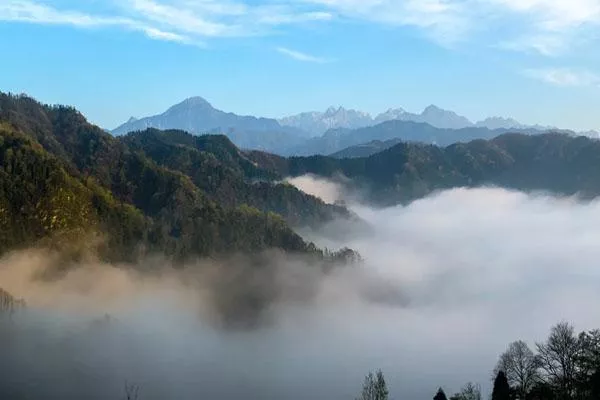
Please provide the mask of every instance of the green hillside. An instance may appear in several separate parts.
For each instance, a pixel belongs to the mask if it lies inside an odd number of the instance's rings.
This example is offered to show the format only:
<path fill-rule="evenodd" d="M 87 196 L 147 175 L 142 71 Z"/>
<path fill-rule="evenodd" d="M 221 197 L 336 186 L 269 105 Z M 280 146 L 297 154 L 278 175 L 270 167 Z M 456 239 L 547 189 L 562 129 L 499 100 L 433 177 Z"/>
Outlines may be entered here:
<path fill-rule="evenodd" d="M 91 233 L 105 236 L 104 254 L 114 259 L 127 259 L 137 254 L 134 249 L 161 253 L 178 258 L 235 252 L 251 252 L 273 247 L 294 252 L 317 251 L 289 228 L 284 219 L 273 212 L 263 212 L 244 202 L 240 191 L 254 186 L 244 183 L 244 178 L 259 178 L 261 172 L 248 160 L 241 164 L 235 158 L 241 154 L 219 138 L 197 138 L 172 131 L 173 138 L 165 141 L 173 150 L 172 154 L 161 154 L 159 147 L 140 145 L 139 142 L 151 142 L 155 139 L 151 131 L 147 141 L 142 140 L 139 134 L 121 140 L 88 123 L 80 113 L 69 107 L 41 105 L 29 97 L 0 94 L 1 186 L 1 223 L 0 250 L 5 251 L 39 242 L 73 242 L 69 238 L 82 238 Z M 266 200 L 261 208 L 266 211 L 270 207 Z M 222 200 L 229 196 L 237 200 L 227 202 Z M 280 193 L 284 193 L 286 186 L 281 186 Z M 272 178 L 268 171 L 264 178 Z"/>
<path fill-rule="evenodd" d="M 298 176 L 309 173 L 330 178 L 341 174 L 351 179 L 353 185 L 366 192 L 373 203 L 384 205 L 405 203 L 424 196 L 434 191 L 458 187 L 474 187 L 490 185 L 526 191 L 547 191 L 563 195 L 578 195 L 584 198 L 592 198 L 600 195 L 600 141 L 584 137 L 576 137 L 559 133 L 537 135 L 505 134 L 490 140 L 477 140 L 467 143 L 459 143 L 444 147 L 414 143 L 402 143 L 368 157 L 344 159 L 322 156 L 284 158 L 259 152 L 251 152 L 247 155 L 261 166 L 282 175 Z"/>

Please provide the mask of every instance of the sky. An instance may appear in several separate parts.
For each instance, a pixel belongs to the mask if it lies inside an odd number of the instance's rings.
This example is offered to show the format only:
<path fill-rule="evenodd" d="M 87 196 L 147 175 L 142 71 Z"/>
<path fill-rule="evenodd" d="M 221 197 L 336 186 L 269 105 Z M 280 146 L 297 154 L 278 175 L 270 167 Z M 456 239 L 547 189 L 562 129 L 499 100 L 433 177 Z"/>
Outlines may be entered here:
<path fill-rule="evenodd" d="M 600 33 L 600 0 L 142 0 L 0 0 L 0 90 L 28 94 L 43 102 L 77 106 L 91 121 L 110 130 L 130 118 L 157 114 L 188 97 L 201 95 L 219 109 L 240 114 L 277 117 L 339 105 L 376 114 L 398 106 L 415 113 L 432 103 L 476 120 L 496 115 L 516 118 L 524 123 L 537 123 L 579 130 L 600 129 L 600 47 L 597 40 Z"/>

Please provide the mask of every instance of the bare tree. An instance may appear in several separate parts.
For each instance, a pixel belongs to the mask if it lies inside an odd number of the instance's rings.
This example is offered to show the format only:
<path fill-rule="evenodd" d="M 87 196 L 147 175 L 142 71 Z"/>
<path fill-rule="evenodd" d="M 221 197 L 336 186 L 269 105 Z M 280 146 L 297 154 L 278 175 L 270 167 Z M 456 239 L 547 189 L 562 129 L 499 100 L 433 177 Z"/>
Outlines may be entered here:
<path fill-rule="evenodd" d="M 573 397 L 576 384 L 577 372 L 577 361 L 581 346 L 579 340 L 575 334 L 573 326 L 565 322 L 562 322 L 553 327 L 549 336 L 546 342 L 537 344 L 541 366 L 549 382 L 555 386 L 561 399 L 569 399 Z"/>
<path fill-rule="evenodd" d="M 125 400 L 138 400 L 139 396 L 139 386 L 134 384 L 130 384 L 127 382 L 125 382 L 124 390 L 125 392 Z"/>
<path fill-rule="evenodd" d="M 0 288 L 0 316 L 4 314 L 11 317 L 20 310 L 25 308 L 25 304 L 24 300 L 14 298 L 11 294 Z"/>
<path fill-rule="evenodd" d="M 450 400 L 482 400 L 481 390 L 479 385 L 469 382 L 462 388 L 460 392 L 450 397 Z"/>
<path fill-rule="evenodd" d="M 525 342 L 521 341 L 515 341 L 509 345 L 506 351 L 501 355 L 494 371 L 494 376 L 496 376 L 500 370 L 504 372 L 511 387 L 515 389 L 520 399 L 525 399 L 530 390 L 540 379 L 540 373 L 541 361 L 539 356 L 535 355 Z"/>
<path fill-rule="evenodd" d="M 375 375 L 371 371 L 365 378 L 361 394 L 356 400 L 388 400 L 389 391 L 388 391 L 384 376 L 381 370 L 378 370 Z"/>

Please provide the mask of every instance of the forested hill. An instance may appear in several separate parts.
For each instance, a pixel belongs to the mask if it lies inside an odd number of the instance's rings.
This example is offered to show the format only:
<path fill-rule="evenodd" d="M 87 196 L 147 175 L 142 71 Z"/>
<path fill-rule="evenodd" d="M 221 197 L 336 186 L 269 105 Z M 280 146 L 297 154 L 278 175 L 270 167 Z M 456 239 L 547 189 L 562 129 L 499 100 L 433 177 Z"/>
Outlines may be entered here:
<path fill-rule="evenodd" d="M 424 196 L 436 190 L 458 187 L 470 187 L 493 185 L 527 191 L 546 191 L 568 195 L 577 194 L 588 199 L 600 195 L 600 141 L 584 137 L 578 137 L 557 133 L 538 135 L 504 134 L 490 140 L 477 140 L 467 143 L 454 144 L 447 147 L 410 143 L 402 143 L 368 157 L 344 159 L 322 156 L 284 158 L 259 152 L 251 152 L 247 154 L 260 165 L 284 175 L 298 176 L 309 173 L 327 177 L 343 175 L 351 179 L 354 185 L 364 190 L 372 202 L 382 205 L 405 203 Z"/>
<path fill-rule="evenodd" d="M 80 113 L 69 107 L 43 105 L 28 97 L 0 94 L 0 252 L 43 241 L 64 246 L 92 234 L 103 234 L 103 255 L 112 259 L 135 257 L 134 249 L 163 252 L 169 256 L 183 257 L 240 251 L 249 252 L 273 247 L 295 252 L 316 251 L 292 230 L 281 216 L 271 211 L 278 211 L 294 222 L 327 220 L 338 213 L 348 213 L 342 208 L 329 206 L 286 185 L 252 184 L 251 179 L 270 180 L 276 175 L 256 167 L 224 138 L 196 138 L 181 132 L 161 133 L 157 131 L 138 133 L 119 139 L 88 123 Z M 297 209 L 303 201 L 311 205 L 315 215 Z M 272 192 L 282 197 L 273 201 L 268 198 Z"/>
<path fill-rule="evenodd" d="M 217 203 L 227 207 L 232 207 L 245 204 L 266 212 L 274 212 L 281 215 L 292 225 L 309 225 L 314 227 L 338 217 L 351 216 L 345 208 L 324 203 L 320 200 L 301 191 L 291 185 L 277 182 L 283 177 L 269 169 L 260 168 L 243 153 L 225 135 L 208 135 L 196 136 L 179 130 L 159 131 L 154 128 L 120 137 L 119 140 L 132 150 L 142 152 L 157 164 L 182 173 L 191 178 L 195 185 Z"/>

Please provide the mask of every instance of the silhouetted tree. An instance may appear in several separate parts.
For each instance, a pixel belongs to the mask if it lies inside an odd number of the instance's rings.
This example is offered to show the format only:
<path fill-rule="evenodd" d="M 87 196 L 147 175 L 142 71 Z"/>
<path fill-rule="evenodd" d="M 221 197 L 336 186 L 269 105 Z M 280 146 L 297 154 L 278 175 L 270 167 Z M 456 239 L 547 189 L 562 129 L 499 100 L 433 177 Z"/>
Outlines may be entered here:
<path fill-rule="evenodd" d="M 492 395 L 492 400 L 510 400 L 510 392 L 511 392 L 509 384 L 506 375 L 503 371 L 499 371 L 495 379 L 494 384 Z"/>
<path fill-rule="evenodd" d="M 579 351 L 576 360 L 576 390 L 578 398 L 585 398 L 600 399 L 600 330 L 594 330 L 580 333 L 578 338 L 579 342 Z"/>
<path fill-rule="evenodd" d="M 388 391 L 384 376 L 381 370 L 378 370 L 375 375 L 371 371 L 365 378 L 361 394 L 357 400 L 387 400 L 389 395 L 389 391 Z"/>
<path fill-rule="evenodd" d="M 462 388 L 460 392 L 450 397 L 450 400 L 482 400 L 481 391 L 480 386 L 469 382 Z"/>
<path fill-rule="evenodd" d="M 517 341 L 510 344 L 507 349 L 500 357 L 497 365 L 495 369 L 495 376 L 500 370 L 505 373 L 510 386 L 515 389 L 521 399 L 525 399 L 531 388 L 534 384 L 540 380 L 539 368 L 541 364 L 540 359 L 528 346 L 524 341 Z"/>
<path fill-rule="evenodd" d="M 439 388 L 438 391 L 434 397 L 433 400 L 447 400 L 447 397 L 445 393 L 442 388 Z"/>
<path fill-rule="evenodd" d="M 387 400 L 389 395 L 389 393 L 385 379 L 383 374 L 381 370 L 378 370 L 376 374 L 376 395 L 375 399 L 380 400 Z"/>
<path fill-rule="evenodd" d="M 556 387 L 560 398 L 568 399 L 573 397 L 576 382 L 577 366 L 577 358 L 581 349 L 580 342 L 574 332 L 573 326 L 565 322 L 554 325 L 546 342 L 537 344 L 542 369 L 544 370 L 547 379 L 549 383 Z"/>

